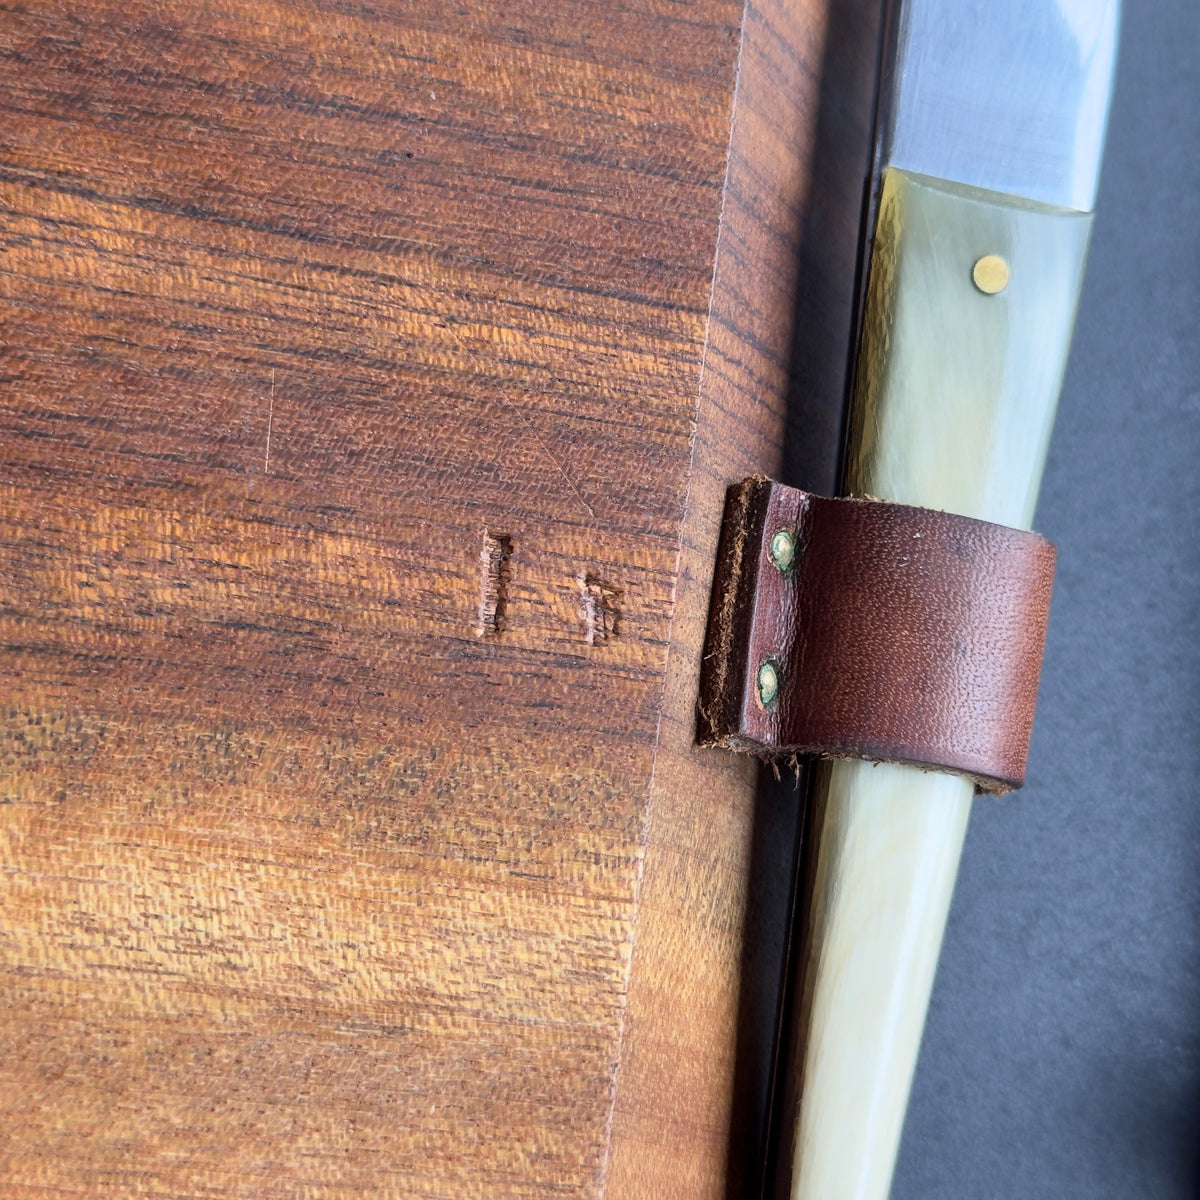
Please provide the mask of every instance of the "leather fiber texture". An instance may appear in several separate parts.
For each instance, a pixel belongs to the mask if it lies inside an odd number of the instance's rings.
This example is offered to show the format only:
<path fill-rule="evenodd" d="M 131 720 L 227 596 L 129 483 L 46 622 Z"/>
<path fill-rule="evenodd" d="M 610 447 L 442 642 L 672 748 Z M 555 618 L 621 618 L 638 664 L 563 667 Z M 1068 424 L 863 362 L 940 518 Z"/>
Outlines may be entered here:
<path fill-rule="evenodd" d="M 871 500 L 821 498 L 759 477 L 731 488 L 719 556 L 700 705 L 700 741 L 775 756 L 804 754 L 908 763 L 972 777 L 982 792 L 1003 793 L 1023 785 L 1047 626 L 1056 554 L 1053 545 L 1040 535 L 943 512 Z"/>

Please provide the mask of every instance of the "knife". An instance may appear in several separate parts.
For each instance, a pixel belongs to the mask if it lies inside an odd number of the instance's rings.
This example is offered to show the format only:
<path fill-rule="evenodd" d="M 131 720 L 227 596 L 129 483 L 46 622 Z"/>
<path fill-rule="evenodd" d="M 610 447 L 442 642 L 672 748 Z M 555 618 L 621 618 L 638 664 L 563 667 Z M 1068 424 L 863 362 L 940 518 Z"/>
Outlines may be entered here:
<path fill-rule="evenodd" d="M 1116 53 L 1120 0 L 899 0 L 888 11 L 857 353 L 843 472 L 844 493 L 937 509 L 1024 529 L 1030 527 L 1065 366 L 1089 238 Z M 888 1193 L 925 1015 L 973 796 L 972 781 L 901 765 L 838 760 L 819 764 L 814 789 L 811 889 L 802 941 L 791 1085 L 776 1175 L 776 1195 L 797 1200 L 878 1200 Z"/>

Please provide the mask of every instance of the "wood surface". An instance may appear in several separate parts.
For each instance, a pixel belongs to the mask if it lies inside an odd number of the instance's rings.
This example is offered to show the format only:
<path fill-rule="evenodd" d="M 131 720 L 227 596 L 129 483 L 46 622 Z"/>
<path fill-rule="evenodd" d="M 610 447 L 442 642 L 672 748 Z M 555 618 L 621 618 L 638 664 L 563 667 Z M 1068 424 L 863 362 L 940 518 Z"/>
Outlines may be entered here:
<path fill-rule="evenodd" d="M 5 1196 L 720 1196 L 725 1187 L 754 765 L 692 747 L 697 668 L 724 484 L 778 462 L 823 32 L 823 2 L 437 5 L 63 0 L 0 11 L 0 655 L 0 1188 Z"/>

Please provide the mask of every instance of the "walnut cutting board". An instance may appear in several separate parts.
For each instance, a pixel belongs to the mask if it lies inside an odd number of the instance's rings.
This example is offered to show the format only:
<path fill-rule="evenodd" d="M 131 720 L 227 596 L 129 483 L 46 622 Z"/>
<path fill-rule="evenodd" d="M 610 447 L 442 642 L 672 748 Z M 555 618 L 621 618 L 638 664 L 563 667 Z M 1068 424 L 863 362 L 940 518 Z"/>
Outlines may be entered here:
<path fill-rule="evenodd" d="M 63 0 L 0 12 L 0 688 L 0 1191 L 4 1196 L 341 1197 L 692 1197 L 723 1195 L 753 766 L 692 745 L 697 668 L 724 485 L 777 462 L 825 16 L 823 2 L 479 5 Z"/>

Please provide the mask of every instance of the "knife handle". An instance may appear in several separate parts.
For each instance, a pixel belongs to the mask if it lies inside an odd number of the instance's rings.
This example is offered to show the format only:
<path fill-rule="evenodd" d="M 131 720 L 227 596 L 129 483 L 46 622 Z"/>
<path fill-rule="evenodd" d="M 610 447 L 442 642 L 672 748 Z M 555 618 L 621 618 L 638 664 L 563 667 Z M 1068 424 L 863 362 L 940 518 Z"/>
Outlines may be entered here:
<path fill-rule="evenodd" d="M 1093 216 L 889 169 L 883 172 L 852 412 L 846 474 L 847 491 L 1025 528 L 1030 526 L 1070 341 Z"/>
<path fill-rule="evenodd" d="M 941 510 L 1029 529 L 1066 362 L 1092 216 L 890 169 L 882 175 L 844 474 L 848 493 Z M 903 766 L 841 760 L 819 766 L 812 828 L 817 839 L 792 1075 L 791 1129 L 776 1193 L 797 1200 L 883 1200 L 888 1190 L 973 793 L 970 781 Z"/>

